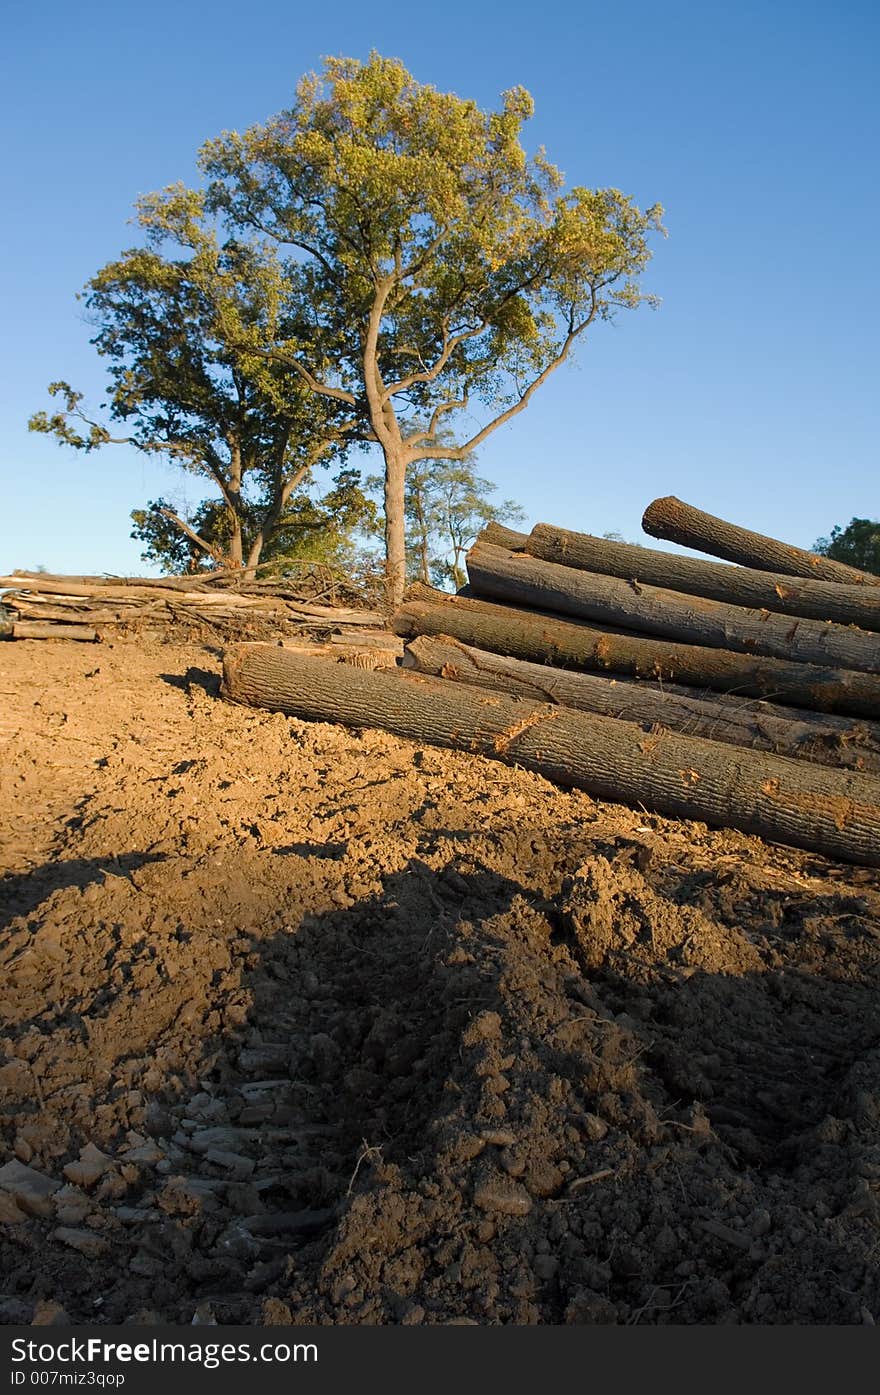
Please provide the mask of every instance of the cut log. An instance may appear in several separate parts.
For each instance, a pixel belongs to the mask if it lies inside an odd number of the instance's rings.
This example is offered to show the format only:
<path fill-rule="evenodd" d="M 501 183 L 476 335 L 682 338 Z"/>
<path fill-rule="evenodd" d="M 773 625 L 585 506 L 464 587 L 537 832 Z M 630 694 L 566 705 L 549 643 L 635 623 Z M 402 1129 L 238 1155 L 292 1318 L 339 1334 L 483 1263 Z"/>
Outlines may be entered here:
<path fill-rule="evenodd" d="M 532 770 L 562 785 L 581 788 L 596 798 L 620 801 L 680 817 L 738 829 L 851 862 L 880 866 L 880 780 L 872 776 L 835 770 L 669 732 L 643 733 L 636 724 L 473 689 L 416 674 L 365 672 L 267 645 L 228 649 L 224 657 L 222 694 L 232 701 L 283 712 L 303 719 L 338 722 L 354 728 L 377 727 L 405 738 L 473 752 Z"/>
<path fill-rule="evenodd" d="M 478 540 L 466 557 L 470 589 L 477 596 L 509 602 L 672 639 L 806 663 L 880 673 L 880 635 L 849 627 L 751 609 L 552 563 Z"/>
<path fill-rule="evenodd" d="M 95 630 L 83 625 L 70 625 L 48 622 L 23 622 L 13 621 L 11 628 L 11 632 L 7 637 L 15 640 L 22 639 L 61 639 L 95 643 L 100 641 L 100 636 Z"/>
<path fill-rule="evenodd" d="M 467 646 L 447 636 L 419 636 L 407 644 L 402 666 L 419 672 L 538 701 L 547 701 L 637 723 L 648 729 L 658 724 L 682 733 L 834 766 L 880 774 L 880 724 L 792 709 L 748 699 L 720 701 L 680 694 L 624 679 L 613 679 L 511 659 Z"/>
<path fill-rule="evenodd" d="M 480 535 L 480 540 L 558 564 L 667 588 L 732 604 L 860 627 L 872 631 L 880 631 L 880 591 L 863 586 L 797 578 L 648 548 L 558 528 L 548 524 L 537 523 L 529 535 L 520 533 L 493 522 Z"/>
<path fill-rule="evenodd" d="M 740 527 L 691 506 L 671 495 L 652 501 L 642 519 L 643 530 L 652 536 L 697 549 L 742 565 L 760 570 L 867 586 L 880 586 L 880 577 L 849 567 L 844 564 Z"/>
<path fill-rule="evenodd" d="M 829 669 L 702 646 L 642 637 L 461 596 L 450 596 L 419 583 L 412 586 L 392 622 L 396 633 L 407 639 L 419 634 L 449 635 L 477 648 L 534 662 L 669 682 L 743 696 L 765 698 L 818 711 L 834 711 L 880 719 L 880 676 L 849 670 Z"/>

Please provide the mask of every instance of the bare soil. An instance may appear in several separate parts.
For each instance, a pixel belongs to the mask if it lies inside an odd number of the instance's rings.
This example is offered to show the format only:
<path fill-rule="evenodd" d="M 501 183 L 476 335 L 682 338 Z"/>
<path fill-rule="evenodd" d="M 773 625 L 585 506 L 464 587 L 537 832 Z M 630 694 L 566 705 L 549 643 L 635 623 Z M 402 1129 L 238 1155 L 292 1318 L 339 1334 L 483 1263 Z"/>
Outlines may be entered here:
<path fill-rule="evenodd" d="M 0 646 L 0 1178 L 0 1322 L 302 1323 L 860 1324 L 880 1317 L 880 875 L 722 831 L 607 804 L 487 760 L 231 706 L 219 699 L 219 649 L 129 638 L 100 646 L 22 641 Z M 52 1179 L 38 1197 L 10 1163 Z"/>

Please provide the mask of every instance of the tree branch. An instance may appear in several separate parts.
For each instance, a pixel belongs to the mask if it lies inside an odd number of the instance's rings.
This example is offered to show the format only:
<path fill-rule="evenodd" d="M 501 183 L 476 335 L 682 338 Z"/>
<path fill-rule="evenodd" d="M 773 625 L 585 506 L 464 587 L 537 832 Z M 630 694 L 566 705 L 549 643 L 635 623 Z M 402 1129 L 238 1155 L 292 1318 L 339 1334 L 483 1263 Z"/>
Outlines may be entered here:
<path fill-rule="evenodd" d="M 570 319 L 568 332 L 558 354 L 528 386 L 514 404 L 475 434 L 471 439 L 459 447 L 427 447 L 416 451 L 408 458 L 411 463 L 424 458 L 460 460 L 477 447 L 492 433 L 510 420 L 525 408 L 533 395 L 555 369 L 566 360 L 576 339 L 587 329 L 594 319 L 598 308 L 596 296 L 592 291 L 590 312 L 582 322 L 576 324 Z"/>
<path fill-rule="evenodd" d="M 283 362 L 294 369 L 303 379 L 314 393 L 355 406 L 357 401 L 355 395 L 347 390 L 321 383 L 299 360 L 277 349 L 263 349 L 244 344 L 238 344 L 233 346 L 240 352 Z"/>
<path fill-rule="evenodd" d="M 166 507 L 162 507 L 157 511 L 167 518 L 192 542 L 206 554 L 219 564 L 223 561 L 223 554 L 221 550 L 210 545 L 195 532 L 189 525 L 170 509 Z"/>

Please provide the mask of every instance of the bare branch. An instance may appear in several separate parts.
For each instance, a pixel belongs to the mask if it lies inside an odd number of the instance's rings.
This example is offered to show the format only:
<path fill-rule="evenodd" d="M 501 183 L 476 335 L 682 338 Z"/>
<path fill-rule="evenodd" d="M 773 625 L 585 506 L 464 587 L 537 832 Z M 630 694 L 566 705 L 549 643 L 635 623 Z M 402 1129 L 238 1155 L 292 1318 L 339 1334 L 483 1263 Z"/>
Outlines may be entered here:
<path fill-rule="evenodd" d="M 183 520 L 169 508 L 163 507 L 157 511 L 172 522 L 184 535 L 207 555 L 213 558 L 215 562 L 219 563 L 223 561 L 223 555 L 222 550 L 210 545 Z"/>
<path fill-rule="evenodd" d="M 528 386 L 514 404 L 475 434 L 470 440 L 458 447 L 427 447 L 417 450 L 409 457 L 410 461 L 428 458 L 460 460 L 477 447 L 495 431 L 522 411 L 528 404 L 532 396 L 543 384 L 554 370 L 567 359 L 575 341 L 588 327 L 595 318 L 598 307 L 594 292 L 589 314 L 582 322 L 576 323 L 570 318 L 568 332 L 558 354 Z"/>

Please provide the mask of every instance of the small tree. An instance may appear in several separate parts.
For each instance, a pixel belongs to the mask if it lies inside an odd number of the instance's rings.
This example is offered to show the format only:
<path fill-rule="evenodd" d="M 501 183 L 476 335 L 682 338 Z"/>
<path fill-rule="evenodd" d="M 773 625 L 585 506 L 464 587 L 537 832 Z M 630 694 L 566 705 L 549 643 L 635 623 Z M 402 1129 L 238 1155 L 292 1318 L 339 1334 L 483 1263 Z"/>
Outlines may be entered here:
<path fill-rule="evenodd" d="M 645 301 L 636 279 L 649 260 L 648 235 L 662 226 L 659 204 L 643 212 L 618 190 L 562 189 L 562 177 L 541 152 L 529 160 L 518 136 L 534 105 L 522 87 L 506 92 L 500 112 L 482 112 L 475 103 L 417 83 L 400 62 L 373 54 L 366 64 L 350 58 L 328 59 L 323 75 L 302 79 L 292 108 L 265 124 L 207 142 L 200 165 L 209 178 L 208 205 L 233 224 L 288 249 L 287 270 L 302 307 L 289 342 L 252 344 L 253 352 L 294 372 L 316 401 L 341 409 L 346 431 L 379 444 L 383 455 L 386 558 L 390 600 L 399 601 L 405 580 L 405 492 L 407 473 L 422 460 L 461 461 L 491 433 L 520 413 L 593 323 Z M 486 409 L 486 420 L 459 445 L 438 445 L 439 432 L 477 402 Z"/>
<path fill-rule="evenodd" d="M 819 538 L 813 547 L 813 551 L 863 571 L 880 575 L 880 522 L 854 517 L 844 529 L 838 525 L 832 528 L 830 536 Z"/>
<path fill-rule="evenodd" d="M 279 342 L 289 347 L 296 333 L 286 272 L 273 245 L 229 237 L 205 209 L 202 195 L 178 186 L 140 200 L 137 218 L 147 245 L 129 250 L 90 279 L 83 296 L 98 332 L 92 341 L 110 366 L 109 420 L 128 428 L 122 436 L 84 411 L 81 395 L 64 382 L 51 383 L 49 392 L 63 399 L 61 411 L 34 414 L 29 427 L 86 452 L 114 443 L 129 443 L 144 452 L 165 455 L 187 471 L 208 481 L 218 491 L 184 518 L 163 499 L 133 513 L 136 536 L 146 543 L 146 555 L 184 571 L 203 562 L 253 569 L 279 529 L 290 519 L 295 493 L 318 463 L 327 463 L 352 443 L 352 436 L 338 429 L 336 406 L 330 398 L 317 399 L 304 387 L 300 374 L 268 351 Z"/>
<path fill-rule="evenodd" d="M 491 520 L 509 523 L 521 522 L 526 515 L 514 501 L 506 500 L 494 503 L 491 497 L 498 487 L 487 479 L 477 476 L 474 461 L 467 459 L 462 461 L 440 460 L 421 462 L 410 469 L 406 492 L 406 513 L 411 544 L 410 551 L 416 555 L 417 566 L 414 570 L 421 580 L 442 585 L 450 581 L 457 589 L 467 584 L 464 556 L 480 531 Z"/>

